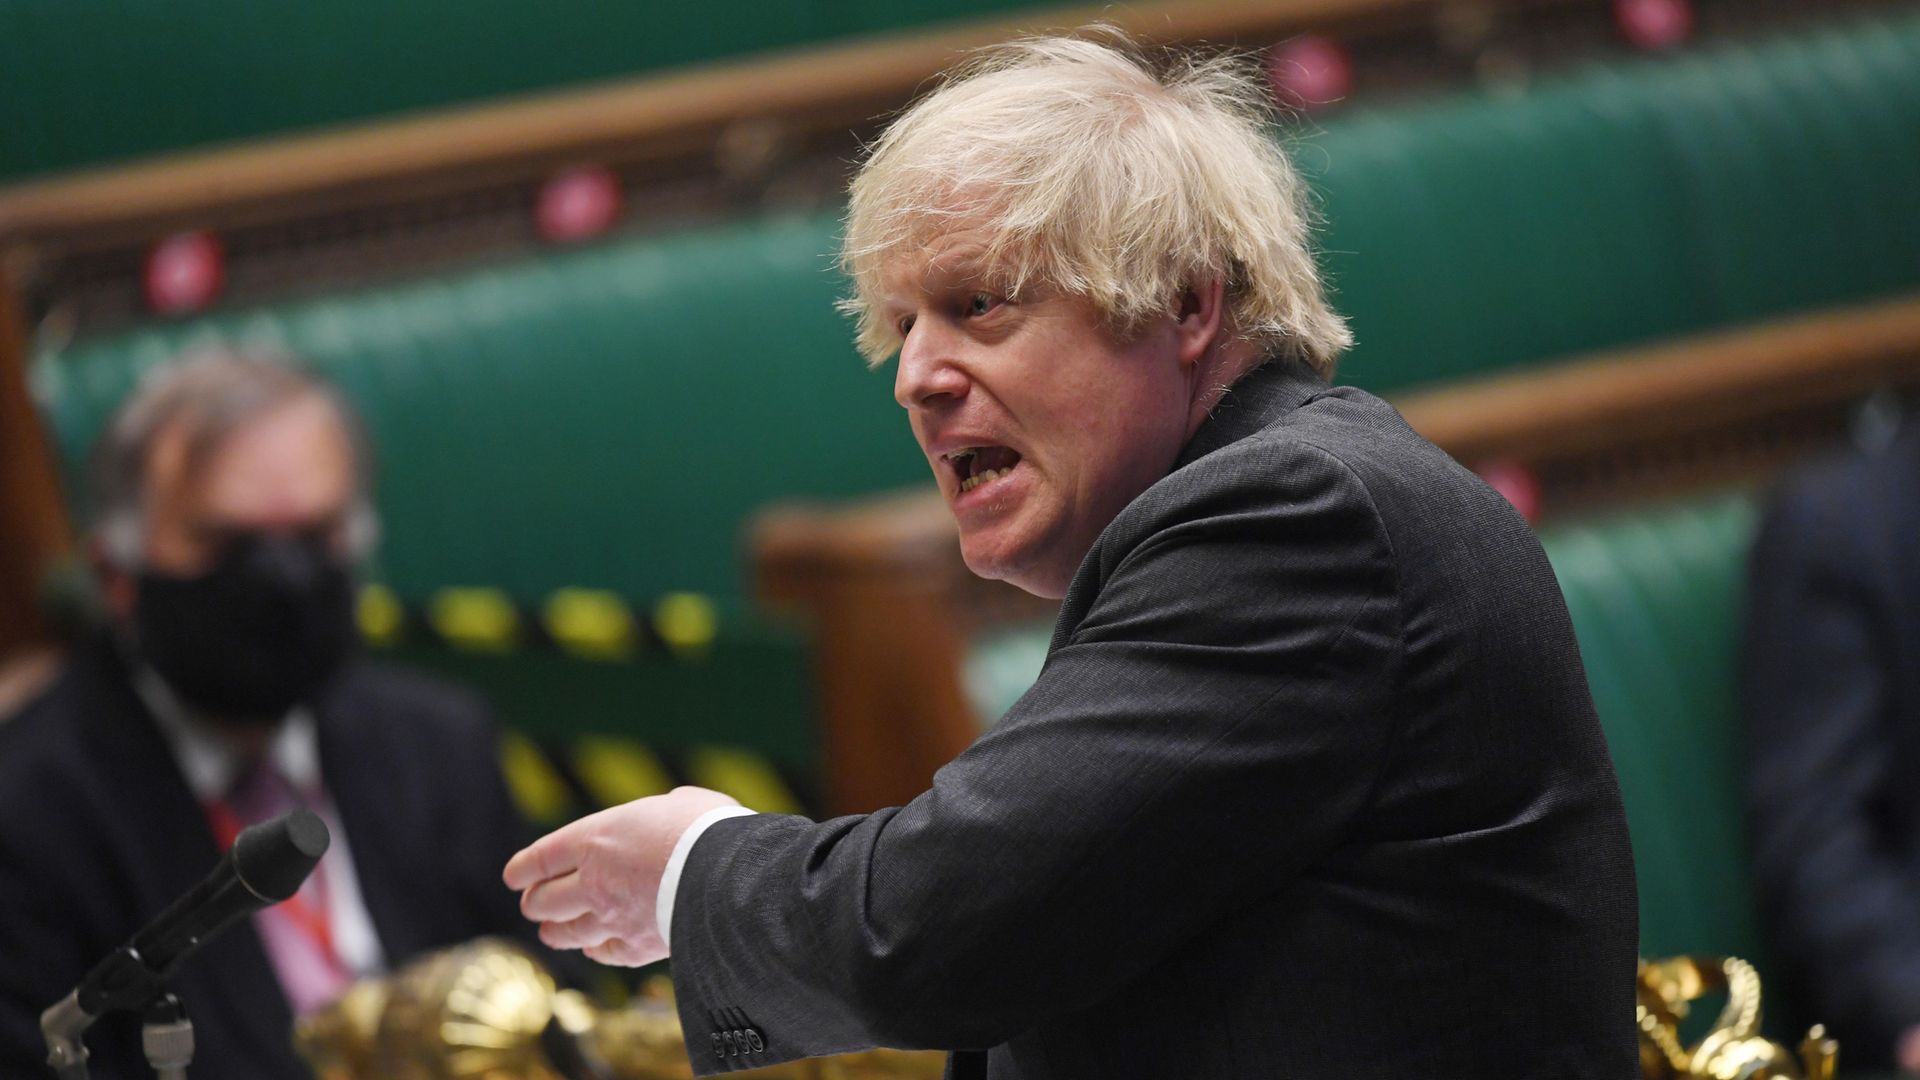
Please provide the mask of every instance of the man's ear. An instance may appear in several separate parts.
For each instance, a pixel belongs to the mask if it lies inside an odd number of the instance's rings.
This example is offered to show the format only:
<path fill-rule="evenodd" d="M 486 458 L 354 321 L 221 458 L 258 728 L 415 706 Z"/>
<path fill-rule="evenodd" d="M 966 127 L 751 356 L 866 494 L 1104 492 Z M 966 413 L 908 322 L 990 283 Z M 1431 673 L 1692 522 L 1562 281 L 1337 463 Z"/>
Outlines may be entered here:
<path fill-rule="evenodd" d="M 1175 333 L 1178 359 L 1182 365 L 1194 365 L 1207 355 L 1222 336 L 1225 322 L 1225 288 L 1223 278 L 1214 279 L 1190 286 L 1183 291 L 1175 312 Z"/>

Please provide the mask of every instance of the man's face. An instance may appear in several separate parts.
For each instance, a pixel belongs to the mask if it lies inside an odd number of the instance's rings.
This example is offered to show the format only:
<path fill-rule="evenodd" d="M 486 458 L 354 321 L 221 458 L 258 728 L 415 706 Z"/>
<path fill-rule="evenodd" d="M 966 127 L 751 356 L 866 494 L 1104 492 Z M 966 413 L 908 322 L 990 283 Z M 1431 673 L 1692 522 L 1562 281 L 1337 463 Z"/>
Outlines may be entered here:
<path fill-rule="evenodd" d="M 189 462 L 185 428 L 160 431 L 146 461 L 144 549 L 138 569 L 100 560 L 105 601 L 147 665 L 186 703 L 249 753 L 256 752 L 289 708 L 313 695 L 341 670 L 353 647 L 350 519 L 357 497 L 351 447 L 339 417 L 327 400 L 309 395 L 277 406 L 224 437 L 198 461 Z"/>
<path fill-rule="evenodd" d="M 348 518 L 357 493 L 351 448 L 338 417 L 329 402 L 312 396 L 293 400 L 231 433 L 195 470 L 188 470 L 182 433 L 165 433 L 157 440 L 147 470 L 148 511 L 144 565 L 163 574 L 190 575 L 206 571 L 233 540 L 249 533 L 303 535 L 323 540 L 338 557 L 346 558 Z"/>
<path fill-rule="evenodd" d="M 1037 595 L 1060 598 L 1100 531 L 1138 494 L 1169 471 L 1186 438 L 1193 380 L 1178 358 L 1171 315 L 1130 343 L 1117 342 L 1103 330 L 1093 305 L 1078 296 L 1028 296 L 1017 303 L 993 292 L 983 265 L 982 233 L 958 229 L 886 267 L 883 304 L 902 337 L 895 391 L 959 527 L 964 560 L 975 574 L 1012 583 Z"/>

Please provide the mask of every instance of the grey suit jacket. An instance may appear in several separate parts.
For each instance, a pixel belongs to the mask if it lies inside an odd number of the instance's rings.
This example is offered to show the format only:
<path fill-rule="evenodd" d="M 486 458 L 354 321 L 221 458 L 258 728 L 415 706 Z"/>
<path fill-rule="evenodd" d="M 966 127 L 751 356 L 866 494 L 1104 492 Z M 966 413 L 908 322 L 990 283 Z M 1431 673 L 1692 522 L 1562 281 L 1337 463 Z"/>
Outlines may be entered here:
<path fill-rule="evenodd" d="M 955 1055 L 955 1074 L 1061 1080 L 1629 1078 L 1638 1075 L 1633 1020 L 1637 914 L 1624 814 L 1563 601 L 1532 532 L 1499 496 L 1409 429 L 1384 402 L 1277 362 L 1242 379 L 1197 434 L 1173 472 L 1138 497 L 1103 532 L 1069 587 L 1042 676 L 1013 709 L 906 807 L 822 822 L 772 814 L 720 821 L 694 845 L 677 891 L 671 941 L 679 1005 L 696 1069 L 703 1074 L 876 1045 L 982 1051 Z"/>

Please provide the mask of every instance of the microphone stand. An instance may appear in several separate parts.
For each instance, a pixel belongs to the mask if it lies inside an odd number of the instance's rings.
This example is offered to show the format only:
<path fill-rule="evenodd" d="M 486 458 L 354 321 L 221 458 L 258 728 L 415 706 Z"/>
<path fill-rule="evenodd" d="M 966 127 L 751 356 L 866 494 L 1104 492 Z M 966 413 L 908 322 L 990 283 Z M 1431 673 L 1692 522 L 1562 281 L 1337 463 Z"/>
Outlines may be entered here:
<path fill-rule="evenodd" d="M 184 1080 L 194 1052 L 194 1036 L 191 1022 L 183 1003 L 175 994 L 154 983 L 143 1005 L 130 990 L 122 990 L 109 1007 L 93 1013 L 81 1006 L 79 990 L 42 1013 L 42 1030 L 48 1049 L 48 1063 L 59 1080 L 89 1080 L 88 1053 L 81 1036 L 104 1012 L 141 1008 L 143 1015 L 142 1042 L 146 1058 L 160 1080 Z"/>
<path fill-rule="evenodd" d="M 41 1030 L 48 1049 L 48 1063 L 60 1080 L 88 1080 L 87 1051 L 82 1040 L 83 1033 L 101 1016 L 114 1011 L 147 1008 L 167 992 L 162 977 L 146 968 L 138 951 L 130 945 L 120 947 L 92 971 L 72 993 L 42 1013 Z"/>
<path fill-rule="evenodd" d="M 48 1065 L 53 1069 L 58 1080 L 88 1080 L 87 1050 L 80 1037 L 95 1019 L 79 1007 L 77 990 L 43 1012 L 41 1024 L 43 1036 L 48 1048 Z"/>
<path fill-rule="evenodd" d="M 193 1055 L 193 1032 L 184 1008 L 165 983 L 174 965 L 204 942 L 246 916 L 293 896 L 327 849 L 330 838 L 324 822 L 309 810 L 297 810 L 242 830 L 213 872 L 87 973 L 75 991 L 41 1013 L 41 1031 L 48 1050 L 47 1062 L 60 1080 L 88 1080 L 87 1052 L 81 1037 L 97 1018 L 111 1012 L 141 1010 L 144 1018 L 143 1041 L 147 1059 L 163 1080 L 182 1080 Z"/>
<path fill-rule="evenodd" d="M 144 1012 L 142 1037 L 144 1052 L 150 1066 L 155 1070 L 158 1080 L 186 1080 L 186 1067 L 192 1060 L 194 1049 L 194 1036 L 191 1022 L 183 1004 L 175 994 L 167 991 L 149 1005 Z"/>

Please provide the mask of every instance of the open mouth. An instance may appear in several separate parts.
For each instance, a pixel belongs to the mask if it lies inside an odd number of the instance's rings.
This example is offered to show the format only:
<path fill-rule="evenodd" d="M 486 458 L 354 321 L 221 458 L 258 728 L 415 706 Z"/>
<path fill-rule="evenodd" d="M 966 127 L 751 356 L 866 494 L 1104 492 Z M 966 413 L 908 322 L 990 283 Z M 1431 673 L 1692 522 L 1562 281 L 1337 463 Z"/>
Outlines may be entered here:
<path fill-rule="evenodd" d="M 960 493 L 966 493 L 1007 475 L 1022 460 L 1019 453 L 1005 446 L 976 446 L 953 451 L 943 456 L 959 480 L 958 489 Z"/>

